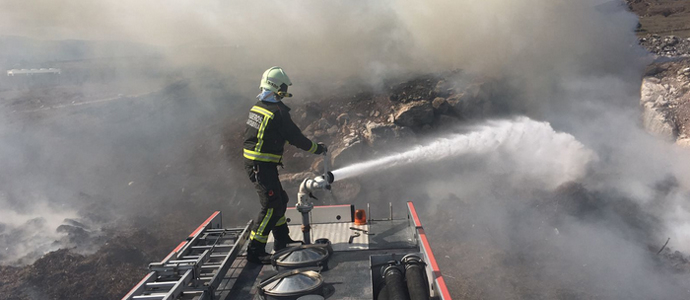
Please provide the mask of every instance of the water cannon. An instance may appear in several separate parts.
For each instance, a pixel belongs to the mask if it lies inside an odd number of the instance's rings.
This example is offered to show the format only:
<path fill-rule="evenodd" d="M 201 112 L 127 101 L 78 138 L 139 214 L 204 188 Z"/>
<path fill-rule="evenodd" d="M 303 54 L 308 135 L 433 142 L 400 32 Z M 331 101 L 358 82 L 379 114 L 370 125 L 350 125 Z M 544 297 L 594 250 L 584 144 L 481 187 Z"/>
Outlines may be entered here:
<path fill-rule="evenodd" d="M 322 155 L 324 155 L 323 162 L 324 170 L 323 174 L 314 178 L 308 178 L 303 180 L 299 187 L 297 202 L 297 207 L 306 205 L 310 205 L 309 198 L 313 199 L 318 200 L 312 193 L 318 190 L 331 190 L 331 183 L 333 183 L 335 178 L 333 174 L 330 170 L 330 155 L 327 151 Z"/>
<path fill-rule="evenodd" d="M 321 175 L 314 178 L 308 178 L 303 180 L 299 187 L 296 208 L 302 215 L 302 222 L 303 242 L 306 244 L 310 244 L 310 236 L 309 234 L 310 230 L 309 213 L 313 208 L 313 203 L 309 202 L 310 198 L 318 200 L 312 193 L 318 190 L 331 190 L 331 185 L 334 181 L 334 175 L 329 169 L 330 156 L 327 151 L 324 154 L 324 173 Z"/>
<path fill-rule="evenodd" d="M 299 187 L 298 198 L 297 205 L 304 204 L 308 203 L 309 198 L 313 199 L 318 200 L 312 193 L 318 190 L 331 190 L 331 184 L 334 180 L 334 175 L 330 172 L 326 172 L 325 174 L 318 176 L 314 178 L 308 178 L 303 180 Z"/>

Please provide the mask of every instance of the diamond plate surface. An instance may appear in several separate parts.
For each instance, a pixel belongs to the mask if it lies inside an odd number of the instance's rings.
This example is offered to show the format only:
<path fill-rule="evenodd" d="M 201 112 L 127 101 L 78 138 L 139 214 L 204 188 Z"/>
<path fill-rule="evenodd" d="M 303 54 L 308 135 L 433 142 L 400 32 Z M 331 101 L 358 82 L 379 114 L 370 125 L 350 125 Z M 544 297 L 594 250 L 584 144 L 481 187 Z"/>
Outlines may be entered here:
<path fill-rule="evenodd" d="M 363 232 L 349 229 L 352 227 L 368 231 L 369 229 L 369 225 L 355 225 L 352 223 L 332 223 L 328 224 L 311 224 L 312 229 L 310 233 L 311 240 L 312 242 L 320 238 L 326 238 L 330 240 L 334 251 L 341 251 L 364 250 L 369 249 L 369 236 Z M 294 240 L 303 240 L 303 234 L 301 231 L 301 225 L 290 225 L 290 237 Z M 273 238 L 270 234 L 267 249 L 272 249 Z M 353 238 L 353 244 L 348 243 L 351 235 L 359 232 L 359 236 Z"/>

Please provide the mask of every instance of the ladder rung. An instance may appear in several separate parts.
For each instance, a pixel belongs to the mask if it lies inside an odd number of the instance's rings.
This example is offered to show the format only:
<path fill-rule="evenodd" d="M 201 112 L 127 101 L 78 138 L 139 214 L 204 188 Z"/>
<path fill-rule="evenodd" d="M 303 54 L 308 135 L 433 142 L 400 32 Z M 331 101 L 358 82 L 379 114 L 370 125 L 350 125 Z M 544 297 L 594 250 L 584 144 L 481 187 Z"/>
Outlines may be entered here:
<path fill-rule="evenodd" d="M 134 296 L 133 299 L 150 300 L 158 299 L 162 299 L 167 295 L 165 294 L 150 294 L 152 295 L 148 295 Z"/>
<path fill-rule="evenodd" d="M 202 264 L 201 269 L 216 269 L 222 266 L 219 264 L 212 264 L 210 265 L 203 265 Z"/>
<path fill-rule="evenodd" d="M 191 291 L 185 291 L 184 294 L 185 296 L 192 295 L 199 295 L 204 293 L 205 291 L 203 290 L 199 291 L 193 290 L 189 290 Z"/>
<path fill-rule="evenodd" d="M 169 261 L 168 264 L 188 263 L 195 263 L 199 256 L 195 256 L 191 255 L 193 256 L 186 256 L 180 257 L 183 259 L 181 260 Z M 220 254 L 213 254 L 209 255 L 209 258 L 224 258 L 226 257 L 228 253 L 222 253 Z"/>
<path fill-rule="evenodd" d="M 209 233 L 205 236 L 203 236 L 197 239 L 200 241 L 207 241 L 212 240 L 216 241 L 223 240 L 236 240 L 239 236 L 240 235 L 230 234 L 213 233 Z"/>
<path fill-rule="evenodd" d="M 169 281 L 167 282 L 151 282 L 146 284 L 147 287 L 153 287 L 157 288 L 166 287 L 171 287 L 173 286 L 178 282 L 174 281 Z"/>
<path fill-rule="evenodd" d="M 192 264 L 192 265 L 196 263 L 199 256 L 186 256 L 181 260 L 172 260 L 167 262 L 166 266 L 168 266 L 171 264 Z"/>
<path fill-rule="evenodd" d="M 222 244 L 220 245 L 215 245 L 197 246 L 192 246 L 191 249 L 198 250 L 208 249 L 217 248 L 230 248 L 234 246 L 235 245 Z"/>
<path fill-rule="evenodd" d="M 225 254 L 229 253 L 230 249 L 228 249 L 224 247 L 225 248 L 217 249 L 219 248 L 213 249 L 193 249 L 185 256 L 194 256 L 198 257 L 201 254 L 200 251 L 206 252 L 204 251 L 211 251 L 210 255 L 218 255 Z"/>

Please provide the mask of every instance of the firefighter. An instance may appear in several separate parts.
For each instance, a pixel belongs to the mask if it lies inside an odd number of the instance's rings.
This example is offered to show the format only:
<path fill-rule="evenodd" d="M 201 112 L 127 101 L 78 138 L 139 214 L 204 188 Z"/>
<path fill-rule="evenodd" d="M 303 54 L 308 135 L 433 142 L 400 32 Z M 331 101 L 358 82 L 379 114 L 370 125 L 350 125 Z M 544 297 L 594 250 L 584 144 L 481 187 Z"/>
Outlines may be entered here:
<path fill-rule="evenodd" d="M 274 242 L 274 250 L 280 250 L 290 244 L 300 242 L 292 240 L 289 236 L 289 230 L 284 216 L 289 199 L 279 180 L 277 167 L 282 164 L 282 156 L 285 144 L 288 143 L 301 149 L 316 154 L 323 154 L 328 150 L 324 144 L 318 144 L 305 137 L 299 128 L 292 120 L 289 113 L 290 109 L 281 100 L 286 97 L 292 97 L 287 88 L 292 85 L 290 80 L 281 67 L 272 67 L 264 72 L 259 85 L 261 92 L 257 97 L 258 101 L 250 110 L 245 132 L 243 148 L 246 174 L 255 185 L 261 204 L 261 209 L 251 232 L 247 255 L 247 260 L 254 263 L 270 264 L 270 255 L 265 251 L 269 232 L 273 232 Z"/>

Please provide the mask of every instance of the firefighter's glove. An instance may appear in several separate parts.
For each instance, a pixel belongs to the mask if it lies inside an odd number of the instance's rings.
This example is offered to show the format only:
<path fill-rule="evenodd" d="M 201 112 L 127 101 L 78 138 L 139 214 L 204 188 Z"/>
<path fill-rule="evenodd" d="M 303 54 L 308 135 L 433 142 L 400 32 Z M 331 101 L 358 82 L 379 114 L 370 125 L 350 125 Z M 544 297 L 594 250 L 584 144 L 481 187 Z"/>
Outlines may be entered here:
<path fill-rule="evenodd" d="M 317 146 L 317 150 L 316 148 L 315 154 L 325 154 L 328 150 L 326 145 L 322 143 L 318 143 Z"/>

